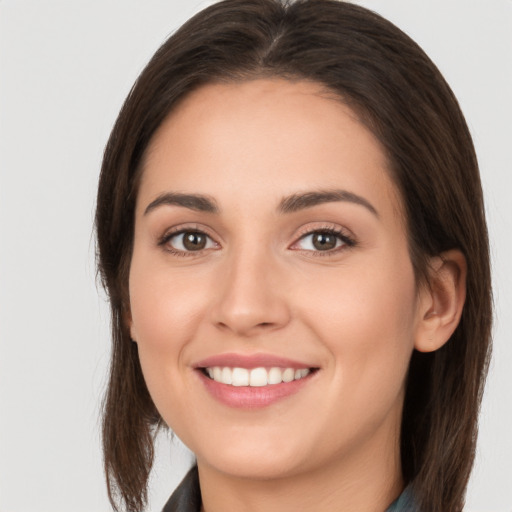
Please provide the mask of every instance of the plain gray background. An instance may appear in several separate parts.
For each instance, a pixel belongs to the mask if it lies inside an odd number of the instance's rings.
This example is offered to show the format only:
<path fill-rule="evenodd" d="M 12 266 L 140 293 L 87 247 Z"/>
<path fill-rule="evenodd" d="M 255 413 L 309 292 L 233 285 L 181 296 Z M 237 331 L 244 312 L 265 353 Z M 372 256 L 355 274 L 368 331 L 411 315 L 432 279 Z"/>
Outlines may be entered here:
<path fill-rule="evenodd" d="M 95 284 L 93 217 L 96 186 L 103 148 L 119 109 L 136 76 L 163 40 L 194 13 L 211 2 L 164 0 L 6 0 L 0 1 L 0 512 L 110 511 L 103 482 L 98 413 L 109 355 L 109 315 L 105 299 Z M 477 463 L 469 486 L 467 512 L 512 512 L 512 348 L 510 338 L 512 330 L 512 211 L 511 102 L 512 80 L 512 0 L 360 0 L 360 4 L 378 11 L 412 36 L 439 66 L 459 99 L 473 135 L 480 161 L 492 244 L 496 310 L 494 357 L 483 406 Z M 165 438 L 161 438 L 151 489 L 151 510 L 158 511 L 190 463 L 190 456 L 182 446 L 171 450 Z"/>

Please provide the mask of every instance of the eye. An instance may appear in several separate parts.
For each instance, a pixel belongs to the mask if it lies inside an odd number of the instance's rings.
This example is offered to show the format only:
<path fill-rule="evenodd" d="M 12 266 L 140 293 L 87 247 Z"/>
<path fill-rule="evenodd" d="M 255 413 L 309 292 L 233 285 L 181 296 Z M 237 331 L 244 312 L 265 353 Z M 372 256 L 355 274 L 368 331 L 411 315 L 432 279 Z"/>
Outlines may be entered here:
<path fill-rule="evenodd" d="M 325 229 L 313 231 L 302 236 L 296 243 L 293 248 L 306 251 L 323 252 L 328 252 L 333 251 L 346 245 L 351 246 L 355 245 L 354 241 L 339 231 L 331 229 Z"/>
<path fill-rule="evenodd" d="M 197 230 L 185 230 L 167 235 L 161 242 L 161 244 L 166 246 L 171 252 L 179 253 L 196 252 L 216 247 L 217 244 L 205 233 Z"/>

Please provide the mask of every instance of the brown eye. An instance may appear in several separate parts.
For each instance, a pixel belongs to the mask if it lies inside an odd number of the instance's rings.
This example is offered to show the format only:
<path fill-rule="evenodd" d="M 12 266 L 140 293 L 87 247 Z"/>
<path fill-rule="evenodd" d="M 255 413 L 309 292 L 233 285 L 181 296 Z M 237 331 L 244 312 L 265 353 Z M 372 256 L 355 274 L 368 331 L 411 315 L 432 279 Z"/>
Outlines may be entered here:
<path fill-rule="evenodd" d="M 344 246 L 352 246 L 356 244 L 352 239 L 338 231 L 328 230 L 323 229 L 323 230 L 312 231 L 300 238 L 294 246 L 294 248 L 307 251 L 314 253 L 318 253 L 322 252 L 327 253 L 331 251 L 334 252 Z"/>
<path fill-rule="evenodd" d="M 216 246 L 215 242 L 206 234 L 200 231 L 183 231 L 171 235 L 165 238 L 163 242 L 168 246 L 169 250 L 178 253 L 197 252 L 205 249 L 209 249 Z"/>
<path fill-rule="evenodd" d="M 195 251 L 203 249 L 206 247 L 207 238 L 204 234 L 196 232 L 184 232 L 183 235 L 183 245 L 185 249 L 191 251 Z"/>
<path fill-rule="evenodd" d="M 315 249 L 322 251 L 333 249 L 337 246 L 338 238 L 336 235 L 329 233 L 325 233 L 319 232 L 321 233 L 314 233 L 312 236 L 312 244 Z"/>

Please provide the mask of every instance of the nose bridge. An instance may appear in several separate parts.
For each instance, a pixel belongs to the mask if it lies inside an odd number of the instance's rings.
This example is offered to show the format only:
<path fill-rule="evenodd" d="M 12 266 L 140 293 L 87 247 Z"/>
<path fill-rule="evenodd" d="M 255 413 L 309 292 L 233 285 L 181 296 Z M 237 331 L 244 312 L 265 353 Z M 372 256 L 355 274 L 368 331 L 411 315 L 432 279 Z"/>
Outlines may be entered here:
<path fill-rule="evenodd" d="M 272 330 L 284 326 L 289 320 L 289 308 L 280 283 L 284 277 L 277 258 L 268 247 L 251 241 L 246 243 L 240 243 L 237 247 L 233 247 L 223 263 L 223 268 L 218 277 L 219 281 L 219 294 L 214 308 L 213 317 L 214 323 L 219 327 L 230 330 L 239 335 L 247 336 L 258 333 L 264 330 Z"/>

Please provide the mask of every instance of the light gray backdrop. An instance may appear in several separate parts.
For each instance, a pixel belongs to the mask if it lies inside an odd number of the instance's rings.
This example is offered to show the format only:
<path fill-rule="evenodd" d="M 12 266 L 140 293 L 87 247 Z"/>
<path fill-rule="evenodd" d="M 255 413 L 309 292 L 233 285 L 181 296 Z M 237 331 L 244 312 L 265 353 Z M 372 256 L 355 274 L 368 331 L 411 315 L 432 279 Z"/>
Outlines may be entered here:
<path fill-rule="evenodd" d="M 97 178 L 104 145 L 121 103 L 141 69 L 167 35 L 207 3 L 196 0 L 2 0 L 0 10 L 0 512 L 108 512 L 99 445 L 98 410 L 109 354 L 109 318 L 104 296 L 96 290 L 92 225 Z M 512 271 L 511 130 L 512 52 L 512 0 L 360 0 L 361 4 L 377 10 L 411 35 L 437 63 L 458 97 L 472 131 L 480 160 L 492 241 L 496 310 L 494 358 L 482 412 L 478 457 L 468 493 L 467 512 L 512 512 Z M 183 447 L 171 450 L 162 438 L 151 490 L 151 510 L 158 511 L 191 461 Z"/>

